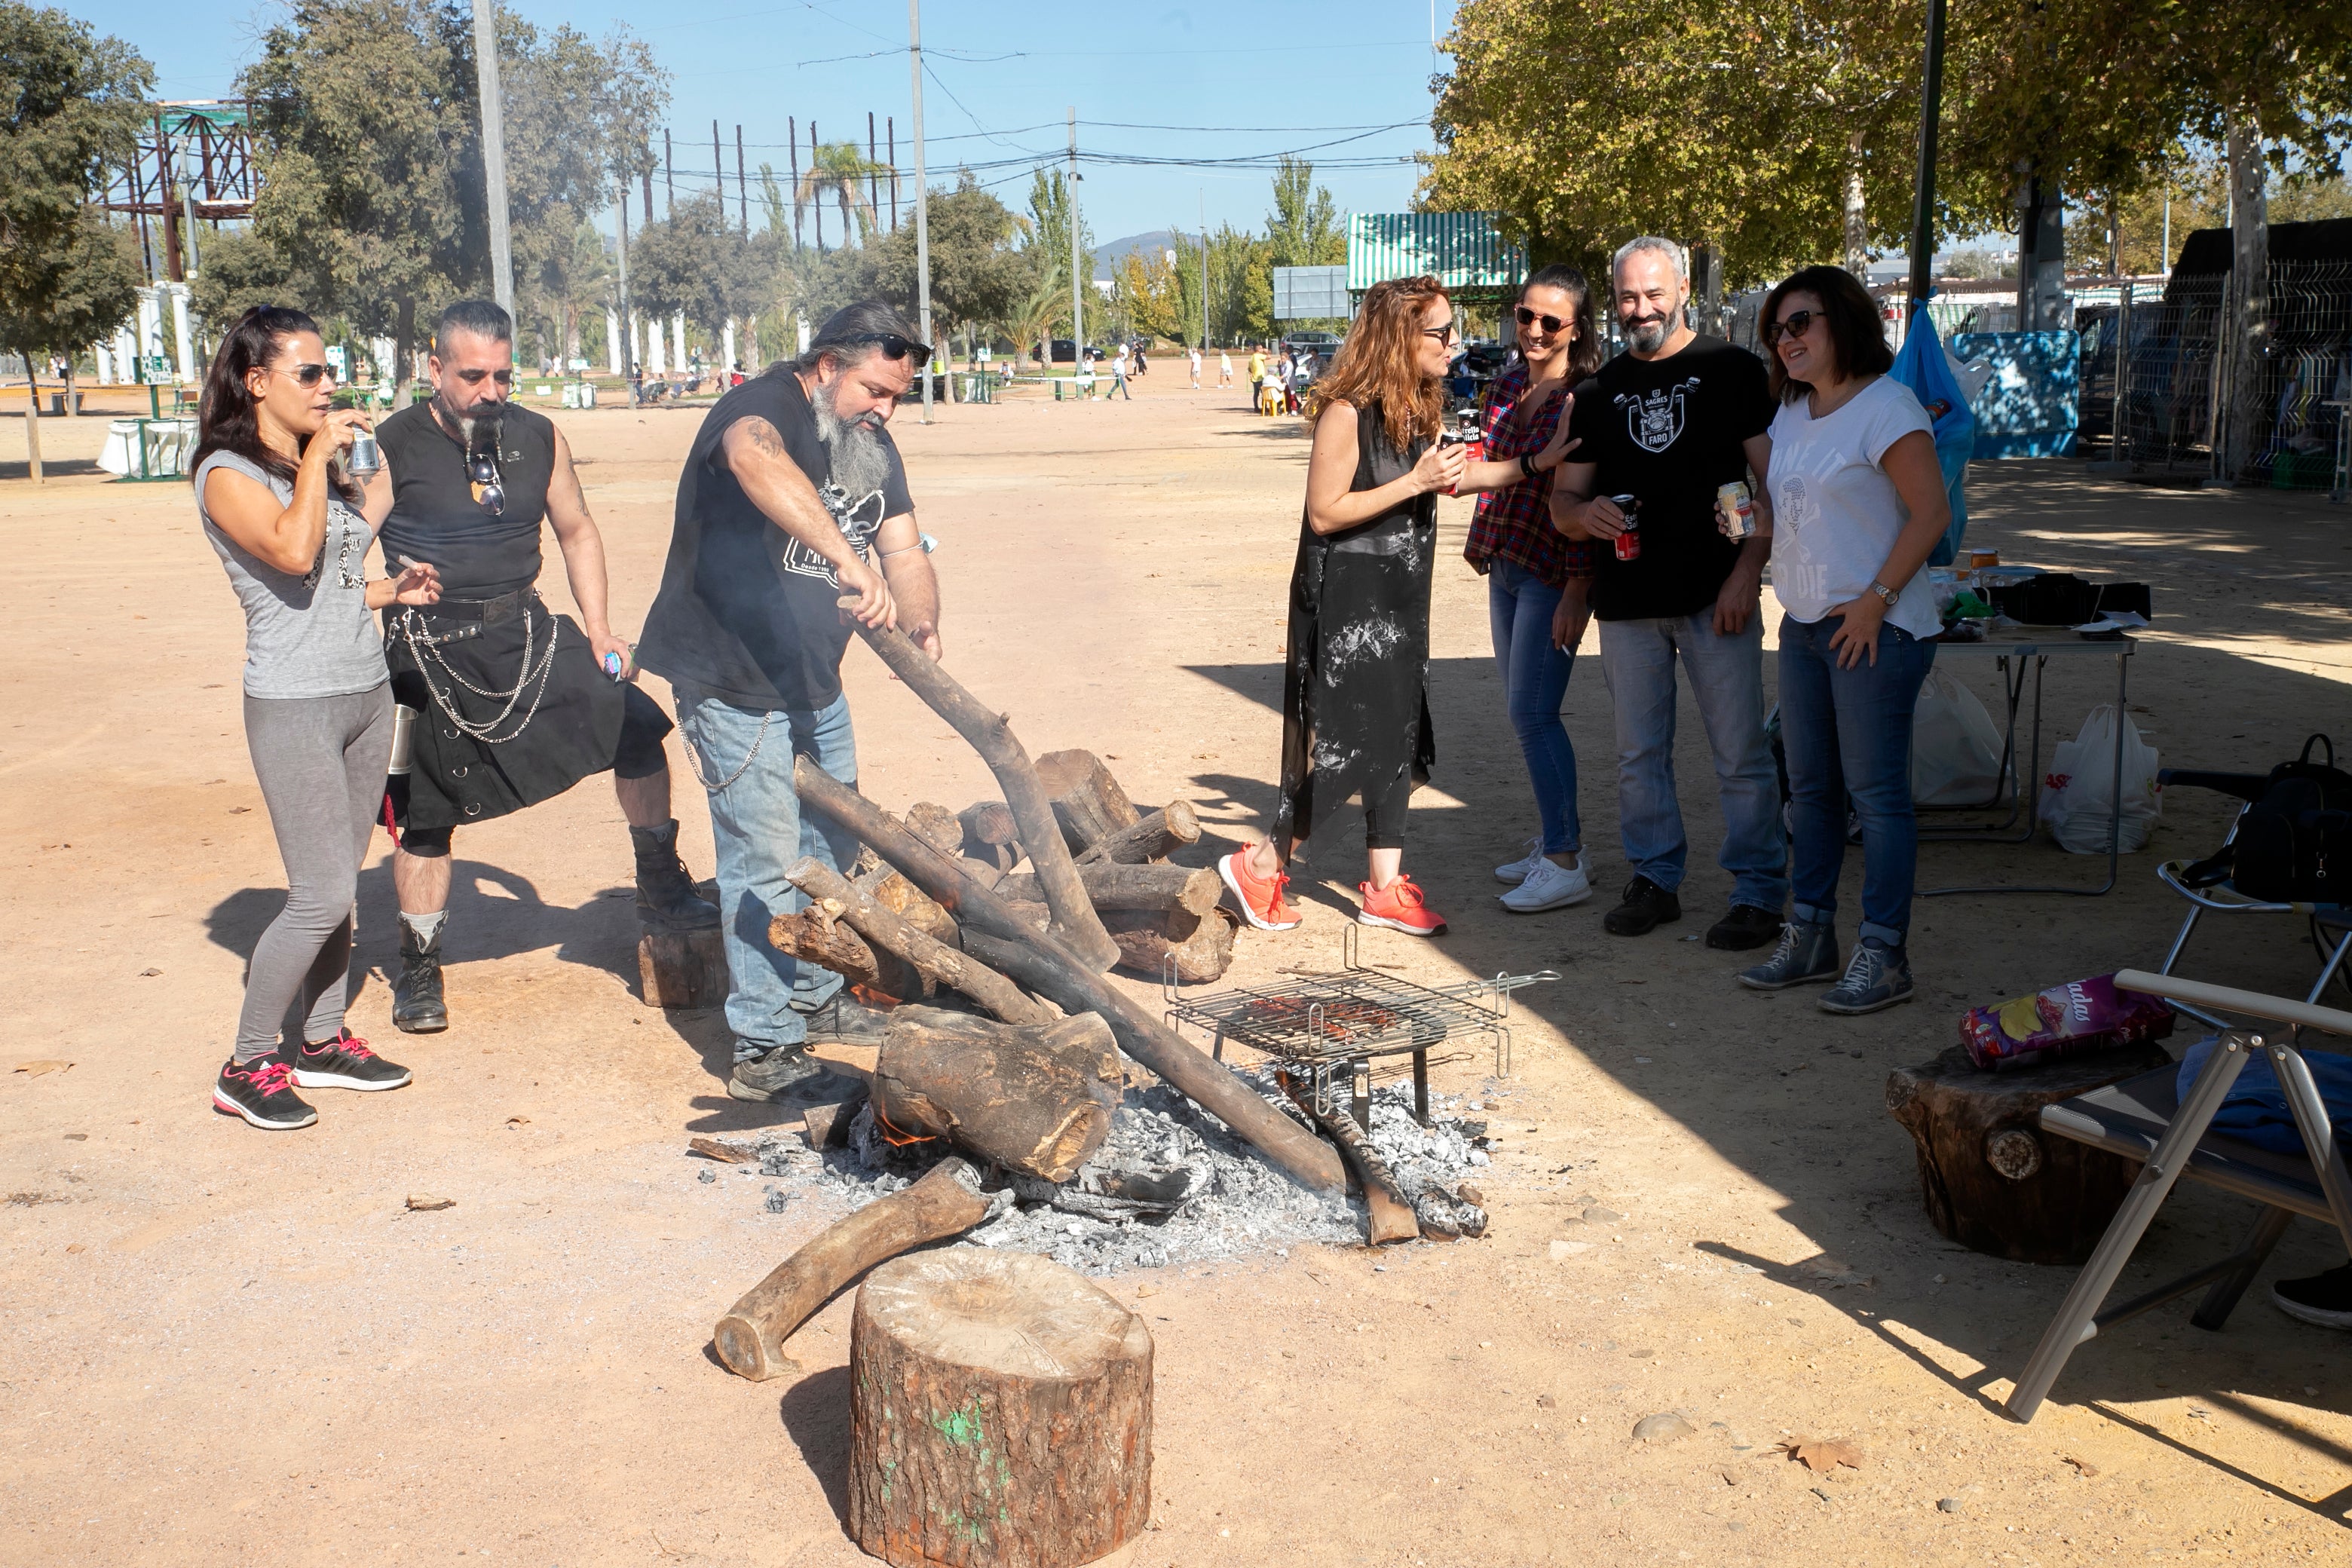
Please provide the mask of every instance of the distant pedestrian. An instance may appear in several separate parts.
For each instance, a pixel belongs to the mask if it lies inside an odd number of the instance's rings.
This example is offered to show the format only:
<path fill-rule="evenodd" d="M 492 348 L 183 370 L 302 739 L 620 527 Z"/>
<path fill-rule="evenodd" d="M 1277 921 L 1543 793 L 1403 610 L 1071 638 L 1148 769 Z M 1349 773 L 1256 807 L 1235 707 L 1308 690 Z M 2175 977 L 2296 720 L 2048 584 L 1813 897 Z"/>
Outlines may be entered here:
<path fill-rule="evenodd" d="M 1268 365 L 1267 358 L 1262 347 L 1254 345 L 1245 366 L 1254 398 L 1263 409 L 1264 389 Z"/>
<path fill-rule="evenodd" d="M 1134 347 L 1134 374 L 1139 377 L 1148 375 L 1149 371 L 1147 348 L 1145 342 L 1138 342 Z"/>
<path fill-rule="evenodd" d="M 1793 911 L 1770 960 L 1740 974 L 1740 984 L 1761 991 L 1837 979 L 1818 1003 L 1822 1011 L 1848 1016 L 1874 1012 L 1913 998 L 1906 938 L 1918 839 L 1910 787 L 1911 720 L 1942 626 L 1924 570 L 1950 518 L 1928 417 L 1910 390 L 1887 374 L 1893 363 L 1873 300 L 1849 272 L 1820 265 L 1798 271 L 1771 291 L 1759 315 L 1779 407 L 1771 426 L 1772 578 L 1782 612 L 1776 664 L 1791 805 Z M 1834 915 L 1850 797 L 1860 817 L 1864 860 L 1859 938 L 1841 979 Z"/>
<path fill-rule="evenodd" d="M 1230 388 L 1233 384 L 1234 366 L 1228 352 L 1221 350 L 1219 355 L 1219 387 L 1223 388 Z"/>
<path fill-rule="evenodd" d="M 1360 795 L 1366 814 L 1367 871 L 1358 921 L 1431 937 L 1446 927 L 1401 866 L 1409 795 L 1427 778 L 1435 753 L 1427 689 L 1431 599 L 1436 536 L 1435 497 L 1470 480 L 1463 445 L 1439 441 L 1444 406 L 1442 380 L 1455 330 L 1452 303 L 1435 276 L 1378 283 L 1367 293 L 1353 331 L 1308 405 L 1314 431 L 1301 531 L 1289 596 L 1280 789 L 1272 829 L 1265 838 L 1221 860 L 1218 870 L 1255 927 L 1290 930 L 1301 918 L 1284 895 L 1287 865 L 1339 805 Z M 1498 483 L 1525 477 L 1517 462 L 1494 465 Z"/>
<path fill-rule="evenodd" d="M 1128 384 L 1129 364 L 1129 358 L 1128 347 L 1122 343 L 1112 359 L 1112 389 L 1108 395 L 1132 400 Z"/>
<path fill-rule="evenodd" d="M 1200 390 L 1202 363 L 1202 353 L 1197 346 L 1189 351 L 1189 357 L 1192 390 Z"/>

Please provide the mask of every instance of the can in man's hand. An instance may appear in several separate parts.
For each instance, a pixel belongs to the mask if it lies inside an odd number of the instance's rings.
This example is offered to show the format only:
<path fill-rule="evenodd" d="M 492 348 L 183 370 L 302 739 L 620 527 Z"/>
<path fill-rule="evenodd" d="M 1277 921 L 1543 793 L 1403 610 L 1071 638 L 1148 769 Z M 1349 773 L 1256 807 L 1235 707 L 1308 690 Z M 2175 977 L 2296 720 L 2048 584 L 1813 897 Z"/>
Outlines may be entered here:
<path fill-rule="evenodd" d="M 1628 494 L 1609 497 L 1624 516 L 1623 530 L 1614 539 L 1615 558 L 1622 562 L 1631 562 L 1640 558 L 1642 546 L 1638 531 L 1641 503 L 1638 497 Z"/>
<path fill-rule="evenodd" d="M 1753 505 L 1748 487 L 1743 480 L 1719 486 L 1717 498 L 1717 518 L 1718 530 L 1727 538 L 1736 542 L 1744 541 L 1754 534 Z"/>

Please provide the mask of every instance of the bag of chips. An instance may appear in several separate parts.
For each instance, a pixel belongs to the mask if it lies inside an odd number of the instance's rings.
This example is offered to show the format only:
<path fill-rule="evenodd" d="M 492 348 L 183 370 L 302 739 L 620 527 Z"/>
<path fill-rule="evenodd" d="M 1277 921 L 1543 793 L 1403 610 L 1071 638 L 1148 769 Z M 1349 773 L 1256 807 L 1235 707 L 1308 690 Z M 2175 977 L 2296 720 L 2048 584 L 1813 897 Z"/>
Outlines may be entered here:
<path fill-rule="evenodd" d="M 2162 999 L 2140 993 L 2119 991 L 2111 973 L 2058 985 L 1993 1006 L 1972 1009 L 1961 1017 L 1960 1039 L 1975 1066 L 1986 1069 L 2031 1062 L 2047 1054 L 2071 1054 L 2167 1037 L 2172 1031 L 2175 1010 Z"/>

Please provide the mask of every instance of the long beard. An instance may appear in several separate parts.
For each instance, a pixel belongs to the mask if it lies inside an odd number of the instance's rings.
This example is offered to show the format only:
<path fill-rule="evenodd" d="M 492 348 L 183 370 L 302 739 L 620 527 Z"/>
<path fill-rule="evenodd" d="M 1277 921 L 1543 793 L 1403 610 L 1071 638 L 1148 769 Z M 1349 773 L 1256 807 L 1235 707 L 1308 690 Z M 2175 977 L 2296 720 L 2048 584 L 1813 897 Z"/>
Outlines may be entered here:
<path fill-rule="evenodd" d="M 502 431 L 503 410 L 494 405 L 483 413 L 456 420 L 467 454 L 486 453 L 495 457 L 499 451 Z"/>
<path fill-rule="evenodd" d="M 834 388 L 820 385 L 810 402 L 820 438 L 828 449 L 833 481 L 855 499 L 882 489 L 890 472 L 889 455 L 882 436 L 883 427 L 878 415 L 871 413 L 845 420 L 838 416 Z"/>

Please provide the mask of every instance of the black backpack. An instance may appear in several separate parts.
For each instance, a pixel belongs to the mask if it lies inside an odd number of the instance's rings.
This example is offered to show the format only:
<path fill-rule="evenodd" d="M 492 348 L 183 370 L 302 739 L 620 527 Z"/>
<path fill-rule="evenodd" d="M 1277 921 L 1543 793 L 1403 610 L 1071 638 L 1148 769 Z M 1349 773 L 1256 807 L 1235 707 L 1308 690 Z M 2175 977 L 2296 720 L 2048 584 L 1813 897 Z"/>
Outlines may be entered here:
<path fill-rule="evenodd" d="M 2297 759 L 2274 767 L 2258 789 L 2244 792 L 2251 804 L 2240 818 L 2232 841 L 2215 856 L 2187 868 L 2185 879 L 2191 886 L 2207 886 L 2226 879 L 2243 896 L 2268 902 L 2352 903 L 2352 776 L 2336 767 L 2332 742 L 2323 734 L 2312 735 Z M 2326 747 L 2326 763 L 2311 761 L 2314 746 Z"/>

